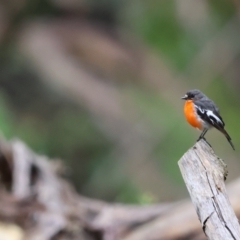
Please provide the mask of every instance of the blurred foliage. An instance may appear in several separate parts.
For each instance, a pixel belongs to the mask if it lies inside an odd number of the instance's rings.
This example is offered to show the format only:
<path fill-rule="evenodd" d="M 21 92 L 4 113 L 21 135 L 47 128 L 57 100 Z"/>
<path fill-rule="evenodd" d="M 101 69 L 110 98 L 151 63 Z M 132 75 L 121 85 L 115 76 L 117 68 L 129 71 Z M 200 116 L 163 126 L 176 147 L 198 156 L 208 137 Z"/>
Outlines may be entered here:
<path fill-rule="evenodd" d="M 132 26 L 139 35 L 141 35 L 144 42 L 154 48 L 159 54 L 163 54 L 167 61 L 171 62 L 176 68 L 183 69 L 187 65 L 198 49 L 197 43 L 189 33 L 185 31 L 184 27 L 181 23 L 177 17 L 176 12 L 176 2 L 173 0 L 169 1 L 152 1 L 148 2 L 144 1 L 140 1 L 141 7 L 140 5 L 141 10 L 136 14 L 135 19 L 129 19 L 133 26 Z M 134 12 L 134 9 L 131 9 L 132 11 L 128 13 L 131 17 L 131 12 Z M 135 2 L 136 5 L 140 3 Z M 135 8 L 135 4 L 133 7 Z"/>
<path fill-rule="evenodd" d="M 204 76 L 205 70 L 201 63 L 201 57 L 206 45 L 216 37 L 237 15 L 239 10 L 234 1 L 203 1 L 196 6 L 188 1 L 167 0 L 163 1 L 119 1 L 113 0 L 69 1 L 29 1 L 25 0 L 17 12 L 11 13 L 7 5 L 2 4 L 0 10 L 8 9 L 7 26 L 2 28 L 0 80 L 0 124 L 2 132 L 9 139 L 17 136 L 27 142 L 34 150 L 52 157 L 58 157 L 66 161 L 69 170 L 68 175 L 82 194 L 109 200 L 143 204 L 183 197 L 186 193 L 176 162 L 194 142 L 198 135 L 185 122 L 182 114 L 182 104 L 180 98 L 189 88 L 199 88 L 218 103 L 227 124 L 227 128 L 234 141 L 236 148 L 240 140 L 237 129 L 240 116 L 238 109 L 240 100 L 238 92 L 240 86 L 238 81 L 239 73 L 237 69 L 239 56 L 239 51 L 232 59 L 223 72 L 216 68 L 211 68 L 206 81 L 202 81 L 198 73 L 191 72 L 192 64 L 199 61 L 197 67 Z M 134 108 L 130 113 L 125 111 L 126 120 L 123 125 L 130 126 L 128 131 L 133 128 L 138 133 L 126 139 L 127 143 L 122 142 L 118 138 L 122 131 L 117 124 L 116 128 L 103 125 L 97 111 L 96 115 L 83 101 L 79 105 L 69 97 L 69 91 L 65 94 L 50 84 L 48 85 L 43 82 L 39 73 L 28 61 L 18 42 L 18 38 L 25 24 L 33 22 L 37 19 L 47 23 L 56 20 L 59 24 L 70 19 L 77 19 L 77 21 L 92 24 L 108 36 L 121 42 L 117 37 L 120 31 L 124 32 L 125 40 L 131 42 L 130 46 L 134 46 L 136 40 L 145 52 L 154 53 L 164 64 L 173 77 L 172 81 L 167 80 L 164 73 L 158 78 L 163 87 L 169 85 L 170 91 L 166 94 L 164 87 L 152 90 L 147 79 L 143 80 L 135 73 L 123 72 L 121 68 L 108 71 L 114 73 L 130 79 L 136 78 L 136 82 L 112 81 L 113 77 L 86 64 L 84 66 L 94 76 L 98 75 L 100 82 L 115 88 L 123 98 L 129 99 Z M 232 153 L 229 145 L 221 149 L 221 144 L 228 144 L 223 137 L 218 141 L 212 132 L 209 137 L 211 144 L 218 146 L 221 157 L 236 159 L 237 153 Z M 146 145 L 147 153 L 139 164 L 131 154 L 125 153 L 141 149 L 142 140 Z M 233 162 L 230 169 L 233 178 L 240 166 Z M 145 167 L 157 171 L 151 176 L 144 176 Z M 84 52 L 79 50 L 80 63 L 84 62 Z M 230 47 L 233 36 L 229 36 L 230 41 L 225 43 Z M 137 51 L 134 47 L 126 53 Z M 119 131 L 117 135 L 113 137 L 113 131 Z M 197 7 L 201 7 L 201 11 L 197 14 Z M 110 47 L 106 53 L 114 52 Z M 239 27 L 238 19 L 234 26 Z M 142 68 L 138 66 L 136 72 Z M 116 123 L 121 120 L 115 118 Z"/>

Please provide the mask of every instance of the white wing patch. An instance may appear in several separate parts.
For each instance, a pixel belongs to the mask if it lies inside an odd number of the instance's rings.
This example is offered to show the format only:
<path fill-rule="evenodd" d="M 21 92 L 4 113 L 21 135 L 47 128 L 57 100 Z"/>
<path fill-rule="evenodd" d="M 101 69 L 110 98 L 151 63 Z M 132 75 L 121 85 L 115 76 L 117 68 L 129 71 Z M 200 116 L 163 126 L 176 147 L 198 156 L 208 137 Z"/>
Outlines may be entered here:
<path fill-rule="evenodd" d="M 205 112 L 205 110 L 200 107 L 196 105 L 194 105 L 203 115 Z"/>
<path fill-rule="evenodd" d="M 208 110 L 207 109 L 206 113 L 212 123 L 214 124 L 214 120 L 213 120 L 214 118 L 216 123 L 217 122 L 221 124 L 222 126 L 223 124 L 223 123 L 220 118 L 216 116 L 213 112 L 214 111 Z"/>
<path fill-rule="evenodd" d="M 217 124 L 216 123 L 221 125 L 225 125 L 224 124 L 220 118 L 214 114 L 212 110 L 201 109 L 203 108 L 199 107 L 201 106 L 195 105 L 195 107 L 202 115 L 206 115 L 213 125 Z"/>

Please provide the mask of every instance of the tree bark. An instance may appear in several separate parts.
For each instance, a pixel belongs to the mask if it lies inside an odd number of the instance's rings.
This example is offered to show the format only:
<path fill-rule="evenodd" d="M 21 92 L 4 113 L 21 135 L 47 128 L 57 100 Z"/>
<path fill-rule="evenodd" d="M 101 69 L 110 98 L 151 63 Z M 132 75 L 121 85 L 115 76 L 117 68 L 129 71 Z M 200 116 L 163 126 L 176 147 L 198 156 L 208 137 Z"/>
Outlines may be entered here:
<path fill-rule="evenodd" d="M 212 240 L 240 239 L 240 230 L 238 220 L 232 208 L 227 195 L 224 181 L 227 175 L 226 164 L 218 157 L 214 153 L 212 149 L 206 141 L 202 140 L 194 145 L 178 162 L 180 169 L 195 208 L 202 226 L 203 230 L 209 239 Z"/>

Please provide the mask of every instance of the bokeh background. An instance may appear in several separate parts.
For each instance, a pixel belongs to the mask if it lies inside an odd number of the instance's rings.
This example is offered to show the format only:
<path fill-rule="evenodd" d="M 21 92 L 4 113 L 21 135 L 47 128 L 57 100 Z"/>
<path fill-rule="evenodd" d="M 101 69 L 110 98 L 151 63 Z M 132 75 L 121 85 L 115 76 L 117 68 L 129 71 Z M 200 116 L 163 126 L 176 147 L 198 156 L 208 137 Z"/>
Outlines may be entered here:
<path fill-rule="evenodd" d="M 199 1 L 185 0 L 39 0 L 6 0 L 0 2 L 0 126 L 3 136 L 8 139 L 19 138 L 26 142 L 34 151 L 63 161 L 67 167 L 67 176 L 81 194 L 95 198 L 116 202 L 143 204 L 181 199 L 188 196 L 177 163 L 180 158 L 194 143 L 200 133 L 188 126 L 183 115 L 183 101 L 180 99 L 188 89 L 197 88 L 203 91 L 219 105 L 227 130 L 232 137 L 237 151 L 232 150 L 226 139 L 218 131 L 211 131 L 206 135 L 217 155 L 224 159 L 228 165 L 229 174 L 228 182 L 240 175 L 240 137 L 239 133 L 240 111 L 240 25 L 239 21 L 240 5 L 237 0 L 203 0 Z"/>

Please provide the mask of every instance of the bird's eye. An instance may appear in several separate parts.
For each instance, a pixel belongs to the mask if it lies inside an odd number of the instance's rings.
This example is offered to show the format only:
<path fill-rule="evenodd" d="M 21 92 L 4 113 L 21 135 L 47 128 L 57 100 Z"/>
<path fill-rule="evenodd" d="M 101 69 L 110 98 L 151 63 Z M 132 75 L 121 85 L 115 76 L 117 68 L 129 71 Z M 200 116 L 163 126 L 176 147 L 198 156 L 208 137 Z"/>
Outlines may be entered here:
<path fill-rule="evenodd" d="M 195 96 L 191 93 L 189 93 L 187 94 L 189 99 L 195 98 L 193 97 Z"/>

